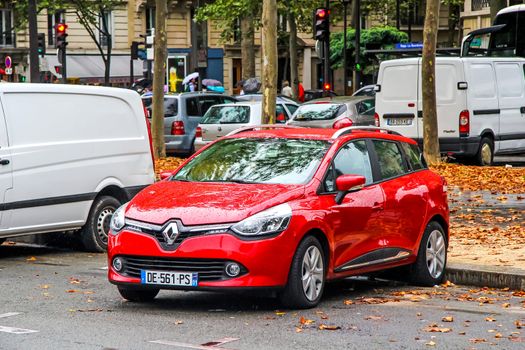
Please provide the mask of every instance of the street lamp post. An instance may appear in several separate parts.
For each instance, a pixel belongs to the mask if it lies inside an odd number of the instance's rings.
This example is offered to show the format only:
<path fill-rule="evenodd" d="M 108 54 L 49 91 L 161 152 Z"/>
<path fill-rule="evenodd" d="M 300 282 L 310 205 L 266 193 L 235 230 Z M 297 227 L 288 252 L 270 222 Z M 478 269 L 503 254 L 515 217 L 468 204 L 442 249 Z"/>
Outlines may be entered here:
<path fill-rule="evenodd" d="M 347 6 L 350 4 L 351 0 L 341 0 L 344 10 L 344 22 L 343 24 L 344 28 L 344 32 L 343 36 L 344 36 L 343 56 L 343 60 L 344 90 L 346 96 L 347 87 L 348 71 L 347 63 L 348 61 L 347 54 Z"/>

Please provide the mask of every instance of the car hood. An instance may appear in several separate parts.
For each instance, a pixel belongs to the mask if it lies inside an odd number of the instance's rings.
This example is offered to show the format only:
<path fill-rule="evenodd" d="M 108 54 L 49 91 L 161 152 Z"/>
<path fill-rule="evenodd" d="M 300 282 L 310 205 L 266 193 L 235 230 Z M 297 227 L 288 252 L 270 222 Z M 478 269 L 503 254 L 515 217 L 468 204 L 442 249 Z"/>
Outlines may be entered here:
<path fill-rule="evenodd" d="M 139 193 L 130 203 L 125 214 L 127 218 L 161 225 L 172 219 L 180 219 L 184 225 L 196 225 L 238 222 L 256 213 L 279 204 L 304 196 L 304 185 L 296 185 L 256 184 L 186 182 L 174 181 L 162 181 L 148 187 Z"/>

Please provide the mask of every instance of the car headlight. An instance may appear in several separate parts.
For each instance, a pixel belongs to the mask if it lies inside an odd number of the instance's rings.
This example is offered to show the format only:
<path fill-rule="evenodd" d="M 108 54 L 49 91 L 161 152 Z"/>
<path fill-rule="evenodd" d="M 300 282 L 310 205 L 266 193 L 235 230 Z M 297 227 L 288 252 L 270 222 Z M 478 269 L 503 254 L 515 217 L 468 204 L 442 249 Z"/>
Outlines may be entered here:
<path fill-rule="evenodd" d="M 110 223 L 110 231 L 113 235 L 117 235 L 119 232 L 125 225 L 125 210 L 129 202 L 127 202 L 118 208 L 113 214 Z"/>
<path fill-rule="evenodd" d="M 232 226 L 231 229 L 237 234 L 245 236 L 256 236 L 272 234 L 284 231 L 288 227 L 292 214 L 292 208 L 286 203 L 268 209 L 251 216 Z"/>

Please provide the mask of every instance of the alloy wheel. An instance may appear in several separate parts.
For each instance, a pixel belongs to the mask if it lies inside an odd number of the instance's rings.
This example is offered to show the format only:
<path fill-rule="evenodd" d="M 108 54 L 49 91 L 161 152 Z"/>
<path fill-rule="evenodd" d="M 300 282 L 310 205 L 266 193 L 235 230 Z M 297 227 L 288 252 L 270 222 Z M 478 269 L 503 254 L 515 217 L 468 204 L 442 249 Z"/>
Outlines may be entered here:
<path fill-rule="evenodd" d="M 101 241 L 105 244 L 107 244 L 108 239 L 108 235 L 110 228 L 110 224 L 111 218 L 115 210 L 112 208 L 107 207 L 102 210 L 99 215 L 97 219 L 97 233 Z"/>
<path fill-rule="evenodd" d="M 303 292 L 309 301 L 313 301 L 317 299 L 322 291 L 324 272 L 324 262 L 320 250 L 315 246 L 310 246 L 304 255 L 302 265 L 302 280 Z"/>
<path fill-rule="evenodd" d="M 491 164 L 492 158 L 492 151 L 491 147 L 488 143 L 484 143 L 482 146 L 481 151 L 481 157 L 483 164 Z"/>
<path fill-rule="evenodd" d="M 438 230 L 435 230 L 430 233 L 427 243 L 426 248 L 426 255 L 427 267 L 430 274 L 433 278 L 437 278 L 441 276 L 443 272 L 445 267 L 446 247 L 445 240 L 442 233 Z"/>

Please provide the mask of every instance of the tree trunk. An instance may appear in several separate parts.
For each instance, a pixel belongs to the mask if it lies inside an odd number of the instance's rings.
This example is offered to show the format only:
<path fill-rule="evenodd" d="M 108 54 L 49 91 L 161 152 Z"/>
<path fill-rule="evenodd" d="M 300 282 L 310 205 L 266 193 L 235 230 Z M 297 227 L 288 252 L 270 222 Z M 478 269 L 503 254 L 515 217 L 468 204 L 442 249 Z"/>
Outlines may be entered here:
<path fill-rule="evenodd" d="M 290 62 L 289 60 L 290 68 L 290 82 L 293 94 L 293 98 L 298 99 L 298 87 L 299 81 L 298 76 L 298 61 L 297 38 L 297 29 L 295 17 L 294 13 L 290 10 L 288 15 L 289 35 L 289 54 Z M 296 0 L 290 0 L 294 2 Z"/>
<path fill-rule="evenodd" d="M 276 0 L 263 0 L 262 21 L 262 46 L 263 68 L 263 91 L 262 112 L 263 110 L 262 121 L 263 124 L 271 124 L 275 123 L 276 100 L 277 94 L 277 65 L 278 61 L 277 50 L 277 21 Z"/>
<path fill-rule="evenodd" d="M 254 32 L 254 19 L 252 14 L 241 19 L 241 54 L 242 76 L 243 80 L 250 78 L 255 77 L 255 55 Z"/>
<path fill-rule="evenodd" d="M 422 64 L 422 86 L 423 108 L 424 144 L 423 142 L 424 154 L 429 164 L 436 164 L 440 162 L 440 157 L 437 127 L 436 87 L 435 84 L 435 56 L 438 26 L 440 0 L 427 0 L 425 21 L 424 26 L 423 41 Z"/>
<path fill-rule="evenodd" d="M 491 0 L 489 1 L 490 7 L 490 14 L 491 22 L 493 22 L 495 18 L 498 11 L 506 7 L 507 5 L 507 0 Z"/>
<path fill-rule="evenodd" d="M 167 42 L 166 27 L 167 5 L 167 1 L 163 0 L 156 0 L 156 12 L 155 21 L 156 25 L 154 43 L 154 61 L 153 84 L 153 96 L 152 127 L 153 149 L 155 159 L 165 157 L 164 126 L 164 92 L 165 70 L 165 65 L 167 57 Z"/>

